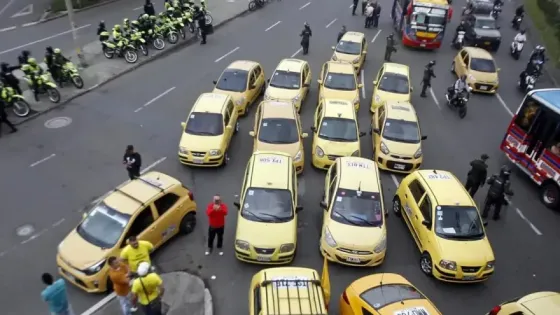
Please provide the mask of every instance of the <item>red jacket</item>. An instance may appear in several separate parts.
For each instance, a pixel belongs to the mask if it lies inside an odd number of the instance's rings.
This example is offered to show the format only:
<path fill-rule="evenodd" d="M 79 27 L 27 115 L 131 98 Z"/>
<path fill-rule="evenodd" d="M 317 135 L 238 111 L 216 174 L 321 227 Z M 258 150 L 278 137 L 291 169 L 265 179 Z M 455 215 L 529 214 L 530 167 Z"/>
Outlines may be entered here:
<path fill-rule="evenodd" d="M 225 203 L 221 203 L 220 205 L 220 209 L 216 210 L 213 209 L 213 208 L 215 204 L 213 203 L 209 203 L 206 210 L 206 213 L 208 217 L 210 227 L 216 228 L 220 228 L 225 226 L 225 216 L 227 215 L 228 211 L 227 207 Z"/>

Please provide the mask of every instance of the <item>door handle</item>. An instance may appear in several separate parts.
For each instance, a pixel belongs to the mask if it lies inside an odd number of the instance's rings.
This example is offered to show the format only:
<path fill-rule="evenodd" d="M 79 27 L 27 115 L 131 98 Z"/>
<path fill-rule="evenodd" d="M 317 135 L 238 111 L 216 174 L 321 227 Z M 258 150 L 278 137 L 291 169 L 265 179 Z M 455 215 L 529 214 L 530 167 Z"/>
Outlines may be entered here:
<path fill-rule="evenodd" d="M 419 216 L 415 215 L 415 218 L 418 219 L 418 217 Z"/>
<path fill-rule="evenodd" d="M 408 198 L 408 196 L 405 192 L 405 197 Z"/>

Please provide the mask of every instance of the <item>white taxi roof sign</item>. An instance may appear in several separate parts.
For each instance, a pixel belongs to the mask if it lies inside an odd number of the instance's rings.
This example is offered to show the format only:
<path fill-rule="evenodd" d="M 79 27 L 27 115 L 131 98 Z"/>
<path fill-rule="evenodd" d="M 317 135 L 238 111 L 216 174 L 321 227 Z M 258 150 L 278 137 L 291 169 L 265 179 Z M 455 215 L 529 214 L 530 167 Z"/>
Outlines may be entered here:
<path fill-rule="evenodd" d="M 350 167 L 357 168 L 371 169 L 371 165 L 368 163 L 363 162 L 359 161 L 346 161 L 346 166 Z"/>
<path fill-rule="evenodd" d="M 262 163 L 277 164 L 281 164 L 283 163 L 282 158 L 273 156 L 262 156 L 260 157 L 259 158 L 259 162 Z"/>
<path fill-rule="evenodd" d="M 392 105 L 391 108 L 397 110 L 401 110 L 409 112 L 410 110 L 410 108 L 405 106 L 397 105 Z"/>

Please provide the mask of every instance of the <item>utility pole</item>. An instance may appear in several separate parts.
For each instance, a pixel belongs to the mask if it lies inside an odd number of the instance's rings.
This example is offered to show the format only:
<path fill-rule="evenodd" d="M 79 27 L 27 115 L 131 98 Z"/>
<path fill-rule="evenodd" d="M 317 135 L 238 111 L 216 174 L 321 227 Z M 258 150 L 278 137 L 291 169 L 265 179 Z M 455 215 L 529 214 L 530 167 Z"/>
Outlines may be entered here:
<path fill-rule="evenodd" d="M 81 48 L 79 44 L 78 43 L 78 34 L 76 29 L 76 25 L 74 21 L 74 10 L 72 2 L 72 0 L 65 0 L 66 8 L 71 28 L 74 44 L 76 48 L 76 52 L 79 60 L 79 65 L 81 68 L 85 68 L 89 66 L 88 65 L 86 61 Z"/>

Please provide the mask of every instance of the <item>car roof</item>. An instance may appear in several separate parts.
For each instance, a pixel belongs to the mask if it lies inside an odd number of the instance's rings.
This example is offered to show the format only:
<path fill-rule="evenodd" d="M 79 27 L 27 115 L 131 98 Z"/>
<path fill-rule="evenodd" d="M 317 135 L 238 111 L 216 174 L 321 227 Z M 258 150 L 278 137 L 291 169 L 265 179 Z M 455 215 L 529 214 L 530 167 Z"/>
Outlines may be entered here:
<path fill-rule="evenodd" d="M 365 158 L 357 157 L 341 157 L 337 159 L 340 169 L 339 178 L 339 187 L 345 189 L 351 189 L 372 192 L 380 192 L 379 178 L 379 174 L 377 166 L 374 161 Z"/>
<path fill-rule="evenodd" d="M 412 285 L 409 281 L 401 275 L 393 273 L 378 273 L 362 277 L 352 282 L 350 286 L 359 294 L 371 288 L 378 287 L 381 283 L 389 285 L 390 284 L 399 284 Z"/>
<path fill-rule="evenodd" d="M 517 303 L 521 305 L 528 310 L 533 314 L 538 315 L 545 315 L 554 313 L 558 314 L 560 311 L 560 293 L 554 292 L 540 292 L 536 293 L 530 294 L 520 299 Z"/>
<path fill-rule="evenodd" d="M 192 109 L 192 112 L 200 112 L 217 113 L 221 113 L 223 109 L 230 97 L 228 95 L 219 93 L 204 93 L 199 96 Z"/>
<path fill-rule="evenodd" d="M 247 187 L 273 188 L 278 189 L 289 189 L 291 182 L 293 168 L 292 159 L 289 154 L 281 152 L 257 151 L 251 157 L 248 167 L 251 167 L 251 176 Z"/>
<path fill-rule="evenodd" d="M 328 99 L 324 99 L 323 116 L 326 117 L 334 117 L 350 119 L 355 119 L 355 107 L 350 101 L 344 100 Z"/>
<path fill-rule="evenodd" d="M 362 39 L 365 37 L 364 33 L 358 32 L 348 31 L 350 32 L 346 32 L 341 39 L 342 40 L 353 42 L 357 42 L 361 43 Z"/>
<path fill-rule="evenodd" d="M 276 70 L 282 71 L 293 72 L 301 72 L 303 68 L 303 67 L 306 63 L 307 62 L 299 59 L 289 58 L 288 58 L 280 61 L 280 62 L 276 68 Z"/>
<path fill-rule="evenodd" d="M 296 114 L 292 103 L 286 101 L 270 100 L 266 100 L 261 103 L 262 118 L 277 118 L 296 119 Z"/>
<path fill-rule="evenodd" d="M 233 62 L 225 69 L 235 69 L 247 71 L 251 70 L 254 67 L 258 65 L 260 65 L 256 62 L 247 60 L 238 60 Z"/>
<path fill-rule="evenodd" d="M 104 203 L 122 213 L 132 215 L 143 205 L 147 203 L 158 194 L 176 185 L 181 185 L 181 182 L 171 176 L 158 172 L 153 171 L 142 175 L 138 178 L 128 182 L 116 188 L 106 196 L 103 200 Z"/>
<path fill-rule="evenodd" d="M 466 206 L 476 206 L 476 205 L 460 181 L 456 178 L 454 174 L 450 172 L 442 170 L 419 170 L 417 171 L 420 176 L 428 185 L 436 200 L 433 201 L 438 205 L 455 206 L 453 205 Z"/>
<path fill-rule="evenodd" d="M 481 48 L 475 47 L 465 47 L 464 49 L 471 57 L 484 59 L 493 60 L 493 56 L 486 50 Z"/>
<path fill-rule="evenodd" d="M 328 66 L 328 71 L 336 73 L 350 73 L 355 74 L 355 71 L 353 66 L 351 63 L 339 61 L 329 61 L 327 62 Z"/>
<path fill-rule="evenodd" d="M 387 72 L 399 74 L 406 76 L 409 76 L 409 68 L 407 65 L 396 63 L 385 63 L 383 64 L 384 70 L 384 72 Z"/>
<path fill-rule="evenodd" d="M 388 118 L 409 121 L 413 121 L 418 122 L 418 120 L 414 107 L 410 102 L 402 101 L 387 101 L 385 104 L 386 117 Z"/>

